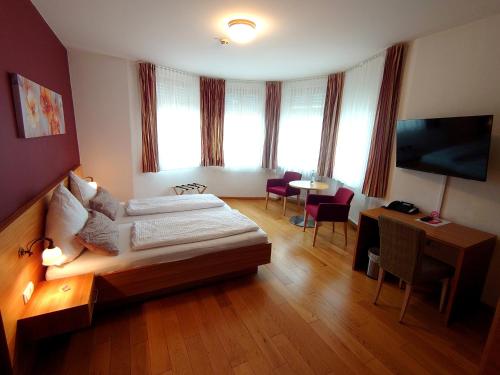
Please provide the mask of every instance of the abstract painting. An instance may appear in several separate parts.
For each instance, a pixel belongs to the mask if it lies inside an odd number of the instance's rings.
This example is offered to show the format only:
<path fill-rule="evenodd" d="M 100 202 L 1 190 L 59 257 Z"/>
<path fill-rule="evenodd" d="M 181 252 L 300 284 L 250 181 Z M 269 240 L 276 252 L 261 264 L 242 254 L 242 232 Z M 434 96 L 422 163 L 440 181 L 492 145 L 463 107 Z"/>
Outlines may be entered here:
<path fill-rule="evenodd" d="M 12 74 L 11 76 L 18 127 L 20 137 L 26 138 L 30 138 L 62 134 L 65 134 L 65 127 L 62 98 L 60 94 L 54 92 L 18 74 Z"/>

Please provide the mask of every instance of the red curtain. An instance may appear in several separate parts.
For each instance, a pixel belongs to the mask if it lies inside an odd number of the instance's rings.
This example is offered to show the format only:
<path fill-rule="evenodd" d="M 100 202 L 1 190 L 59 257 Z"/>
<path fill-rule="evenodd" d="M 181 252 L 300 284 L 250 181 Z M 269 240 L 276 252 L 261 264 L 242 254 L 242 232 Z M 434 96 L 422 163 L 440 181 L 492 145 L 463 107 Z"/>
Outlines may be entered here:
<path fill-rule="evenodd" d="M 365 178 L 363 186 L 363 194 L 372 197 L 385 197 L 387 191 L 392 149 L 393 140 L 396 122 L 400 91 L 403 74 L 405 56 L 407 48 L 407 43 L 400 43 L 389 48 L 387 52 L 378 104 Z"/>
<path fill-rule="evenodd" d="M 263 150 L 262 167 L 265 168 L 273 169 L 277 168 L 277 149 L 279 130 L 279 125 L 281 102 L 281 82 L 266 82 L 266 93 L 265 116 L 265 126 L 266 126 L 264 147 Z"/>
<path fill-rule="evenodd" d="M 328 80 L 323 119 L 320 149 L 317 170 L 317 175 L 332 178 L 333 172 L 335 153 L 339 123 L 342 96 L 344 81 L 344 72 L 328 75 Z"/>
<path fill-rule="evenodd" d="M 156 68 L 154 64 L 148 63 L 139 63 L 139 76 L 141 95 L 142 144 L 142 172 L 159 172 L 157 124 L 157 109 L 156 86 Z"/>
<path fill-rule="evenodd" d="M 201 166 L 224 166 L 223 149 L 223 137 L 224 117 L 225 95 L 225 80 L 212 78 L 200 77 L 200 101 L 201 123 Z"/>

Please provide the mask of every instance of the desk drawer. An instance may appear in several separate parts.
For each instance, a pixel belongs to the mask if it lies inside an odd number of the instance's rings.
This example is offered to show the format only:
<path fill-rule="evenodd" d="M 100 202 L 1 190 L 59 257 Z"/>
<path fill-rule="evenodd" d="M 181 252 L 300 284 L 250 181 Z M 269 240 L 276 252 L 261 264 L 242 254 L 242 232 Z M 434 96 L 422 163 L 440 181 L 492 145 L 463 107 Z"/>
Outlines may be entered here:
<path fill-rule="evenodd" d="M 459 250 L 453 247 L 445 245 L 441 243 L 435 241 L 429 240 L 427 243 L 425 250 L 425 254 L 441 261 L 451 266 L 455 267 L 458 257 Z"/>

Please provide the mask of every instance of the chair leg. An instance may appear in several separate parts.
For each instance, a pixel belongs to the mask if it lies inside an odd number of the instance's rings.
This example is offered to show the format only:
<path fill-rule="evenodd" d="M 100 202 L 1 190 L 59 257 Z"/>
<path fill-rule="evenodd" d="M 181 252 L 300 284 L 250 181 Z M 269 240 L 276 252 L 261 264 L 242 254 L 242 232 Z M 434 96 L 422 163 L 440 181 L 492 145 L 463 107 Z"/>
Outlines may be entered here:
<path fill-rule="evenodd" d="M 336 232 L 335 231 L 335 222 L 332 222 L 332 233 Z"/>
<path fill-rule="evenodd" d="M 308 217 L 309 215 L 307 211 L 304 214 L 303 232 L 305 232 L 307 225 Z"/>
<path fill-rule="evenodd" d="M 283 216 L 287 215 L 286 214 L 286 211 L 287 197 L 283 197 Z"/>
<path fill-rule="evenodd" d="M 405 295 L 403 303 L 400 314 L 399 322 L 402 323 L 410 299 L 412 290 L 412 285 L 410 284 L 406 284 Z"/>
<path fill-rule="evenodd" d="M 440 297 L 439 312 L 441 313 L 443 311 L 446 299 L 447 292 L 449 285 L 450 280 L 451 279 L 447 278 L 443 280 L 442 281 L 441 295 Z"/>
<path fill-rule="evenodd" d="M 346 222 L 344 222 L 344 227 L 345 243 L 345 247 L 347 247 L 347 237 L 348 227 L 348 223 Z"/>
<path fill-rule="evenodd" d="M 268 191 L 266 194 L 265 209 L 269 208 L 268 207 L 269 193 Z"/>
<path fill-rule="evenodd" d="M 378 280 L 376 291 L 373 301 L 374 304 L 376 304 L 380 294 L 385 275 L 385 271 L 380 267 L 379 269 Z"/>
<path fill-rule="evenodd" d="M 316 239 L 319 227 L 319 222 L 317 221 L 315 221 L 314 233 L 313 238 L 313 248 L 315 245 Z"/>
<path fill-rule="evenodd" d="M 399 289 L 403 289 L 403 280 L 401 279 L 399 279 Z"/>

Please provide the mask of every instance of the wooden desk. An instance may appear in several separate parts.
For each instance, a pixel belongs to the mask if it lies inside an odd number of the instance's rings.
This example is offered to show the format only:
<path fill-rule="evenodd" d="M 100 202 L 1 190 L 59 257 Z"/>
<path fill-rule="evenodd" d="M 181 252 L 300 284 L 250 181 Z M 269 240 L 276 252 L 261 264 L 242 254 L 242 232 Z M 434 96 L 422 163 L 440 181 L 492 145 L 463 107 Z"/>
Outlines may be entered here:
<path fill-rule="evenodd" d="M 446 321 L 447 325 L 461 310 L 479 302 L 493 251 L 496 243 L 495 235 L 453 223 L 438 227 L 434 227 L 415 220 L 426 215 L 425 214 L 409 215 L 381 208 L 376 208 L 361 212 L 359 217 L 357 238 L 352 267 L 355 270 L 366 270 L 368 262 L 368 249 L 373 246 L 379 246 L 378 217 L 382 215 L 391 217 L 410 224 L 425 230 L 428 239 L 426 254 L 447 263 L 455 268 L 455 273 L 451 283 L 446 310 Z"/>

